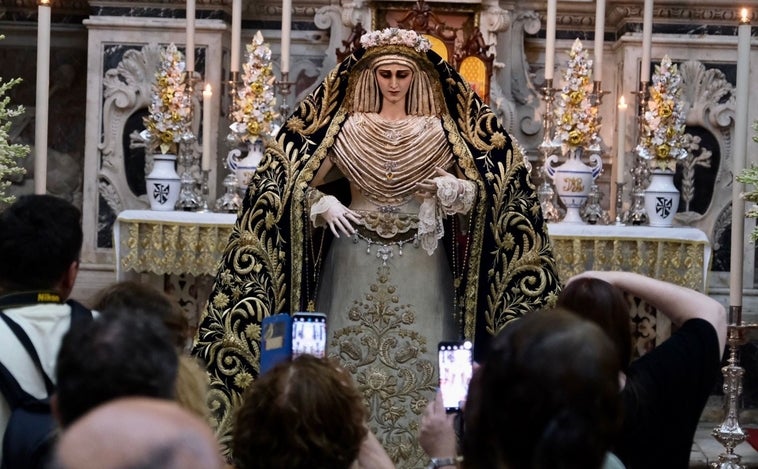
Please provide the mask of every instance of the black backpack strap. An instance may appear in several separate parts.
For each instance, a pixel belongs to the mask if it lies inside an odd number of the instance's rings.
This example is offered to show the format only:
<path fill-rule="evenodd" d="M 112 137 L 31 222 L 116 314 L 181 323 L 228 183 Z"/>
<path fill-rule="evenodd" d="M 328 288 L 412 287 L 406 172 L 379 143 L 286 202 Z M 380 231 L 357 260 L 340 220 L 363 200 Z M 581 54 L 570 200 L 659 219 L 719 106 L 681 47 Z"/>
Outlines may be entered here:
<path fill-rule="evenodd" d="M 25 403 L 35 400 L 37 399 L 24 391 L 10 372 L 1 362 L 0 365 L 0 392 L 5 398 L 12 410 L 22 406 Z"/>
<path fill-rule="evenodd" d="M 46 389 L 49 395 L 53 393 L 55 388 L 51 380 L 45 372 L 41 364 L 41 361 L 37 353 L 37 352 L 28 336 L 18 324 L 12 320 L 2 311 L 0 311 L 0 316 L 5 322 L 24 347 L 34 362 L 38 370 L 42 375 L 44 379 Z"/>
<path fill-rule="evenodd" d="M 71 308 L 71 327 L 75 327 L 73 326 L 83 321 L 93 320 L 93 316 L 92 311 L 80 303 L 72 299 L 68 299 L 66 302 Z"/>

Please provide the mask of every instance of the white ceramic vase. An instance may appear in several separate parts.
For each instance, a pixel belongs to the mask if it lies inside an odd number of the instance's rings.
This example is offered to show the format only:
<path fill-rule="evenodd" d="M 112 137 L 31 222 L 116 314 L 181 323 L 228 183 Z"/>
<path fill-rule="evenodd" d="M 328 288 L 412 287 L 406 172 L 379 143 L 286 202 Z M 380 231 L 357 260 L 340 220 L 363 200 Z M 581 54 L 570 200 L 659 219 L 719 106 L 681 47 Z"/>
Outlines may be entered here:
<path fill-rule="evenodd" d="M 181 185 L 179 176 L 176 171 L 175 165 L 177 157 L 172 154 L 155 154 L 153 157 L 153 165 L 152 170 L 146 177 L 146 186 L 147 194 L 150 204 L 152 210 L 163 211 L 170 211 L 175 210 L 175 206 L 178 199 Z"/>
<path fill-rule="evenodd" d="M 673 181 L 675 173 L 671 171 L 663 171 L 657 170 L 651 172 L 651 181 L 645 192 L 645 207 L 649 220 L 649 225 L 659 227 L 671 227 L 678 209 L 680 194 Z"/>
<path fill-rule="evenodd" d="M 546 159 L 545 167 L 548 175 L 553 181 L 556 188 L 556 192 L 566 207 L 566 215 L 562 221 L 566 223 L 584 223 L 580 214 L 580 209 L 586 202 L 592 183 L 599 175 L 602 169 L 602 160 L 599 154 L 591 154 L 589 159 L 595 166 L 589 166 L 581 160 L 583 148 L 570 149 L 563 164 L 554 166 L 559 160 L 559 155 L 552 155 Z"/>
<path fill-rule="evenodd" d="M 238 183 L 238 187 L 244 191 L 249 185 L 254 175 L 263 156 L 264 143 L 261 137 L 247 142 L 247 154 L 241 158 L 242 152 L 239 148 L 232 149 L 228 154 L 227 159 L 227 164 L 230 169 L 235 172 Z"/>

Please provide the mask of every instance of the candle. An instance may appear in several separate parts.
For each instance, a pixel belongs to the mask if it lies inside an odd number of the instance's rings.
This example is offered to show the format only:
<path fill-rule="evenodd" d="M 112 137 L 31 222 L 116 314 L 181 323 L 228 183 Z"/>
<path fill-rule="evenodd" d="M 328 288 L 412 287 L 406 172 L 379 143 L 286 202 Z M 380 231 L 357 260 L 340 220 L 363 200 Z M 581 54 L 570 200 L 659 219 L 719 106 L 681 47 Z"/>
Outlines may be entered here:
<path fill-rule="evenodd" d="M 241 29 L 241 0 L 233 0 L 232 9 L 231 51 L 231 64 L 230 68 L 231 72 L 238 72 L 240 64 L 240 51 Z"/>
<path fill-rule="evenodd" d="M 37 61 L 35 116 L 35 145 L 34 168 L 34 194 L 46 194 L 47 161 L 48 133 L 49 75 L 51 20 L 51 9 L 49 0 L 40 0 L 38 7 Z"/>
<path fill-rule="evenodd" d="M 203 171 L 209 171 L 211 167 L 211 108 L 212 90 L 210 84 L 206 84 L 205 88 L 202 93 L 203 99 L 203 130 L 202 135 L 203 139 L 202 146 L 202 152 L 201 167 Z"/>
<path fill-rule="evenodd" d="M 642 53 L 640 80 L 642 82 L 649 82 L 650 78 L 650 64 L 651 58 L 652 36 L 653 6 L 653 0 L 644 0 L 643 28 Z"/>
<path fill-rule="evenodd" d="M 283 0 L 282 11 L 282 28 L 281 51 L 281 73 L 285 74 L 289 72 L 290 53 L 291 20 L 292 6 L 292 0 Z"/>
<path fill-rule="evenodd" d="M 553 79 L 554 73 L 555 48 L 556 30 L 557 0 L 548 0 L 547 12 L 546 37 L 545 68 L 545 79 L 549 80 Z"/>
<path fill-rule="evenodd" d="M 195 69 L 195 56 L 194 58 L 195 46 L 194 40 L 195 32 L 195 0 L 187 0 L 186 5 L 186 70 L 192 73 Z"/>
<path fill-rule="evenodd" d="M 747 10 L 743 8 L 742 17 L 738 30 L 737 74 L 736 81 L 736 103 L 734 153 L 732 170 L 734 175 L 739 175 L 745 166 L 748 132 L 749 79 L 751 34 L 751 27 Z M 745 201 L 740 194 L 744 191 L 744 184 L 735 180 L 732 185 L 732 216 L 731 239 L 730 280 L 730 306 L 742 306 L 743 274 Z"/>
<path fill-rule="evenodd" d="M 627 104 L 625 101 L 625 97 L 622 95 L 619 99 L 618 107 L 617 124 L 617 166 L 616 179 L 617 183 L 623 183 L 625 178 L 625 142 L 626 138 L 625 134 L 626 130 L 626 120 Z"/>
<path fill-rule="evenodd" d="M 598 0 L 596 6 L 594 53 L 594 81 L 601 82 L 602 78 L 603 52 L 606 7 L 605 0 Z"/>

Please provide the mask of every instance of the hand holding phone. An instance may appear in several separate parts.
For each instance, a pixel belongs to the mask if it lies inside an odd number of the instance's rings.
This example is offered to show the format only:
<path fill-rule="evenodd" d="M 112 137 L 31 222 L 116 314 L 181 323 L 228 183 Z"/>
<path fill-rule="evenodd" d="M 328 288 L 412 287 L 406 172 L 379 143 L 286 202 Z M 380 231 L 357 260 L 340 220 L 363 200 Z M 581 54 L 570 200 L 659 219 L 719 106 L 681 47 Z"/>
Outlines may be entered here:
<path fill-rule="evenodd" d="M 439 343 L 438 348 L 440 387 L 444 407 L 447 412 L 455 412 L 460 410 L 467 397 L 468 387 L 473 373 L 472 354 L 472 343 L 468 341 L 445 341 Z"/>

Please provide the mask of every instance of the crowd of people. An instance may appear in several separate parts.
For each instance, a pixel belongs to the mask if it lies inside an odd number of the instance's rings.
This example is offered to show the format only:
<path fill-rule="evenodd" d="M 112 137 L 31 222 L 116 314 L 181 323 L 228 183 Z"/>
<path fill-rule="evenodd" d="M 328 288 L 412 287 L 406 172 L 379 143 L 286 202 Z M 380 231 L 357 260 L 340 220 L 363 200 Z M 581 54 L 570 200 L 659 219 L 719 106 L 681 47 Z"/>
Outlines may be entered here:
<path fill-rule="evenodd" d="M 351 468 L 590 469 L 686 467 L 697 422 L 716 381 L 727 334 L 724 307 L 702 293 L 632 273 L 591 271 L 561 283 L 524 157 L 489 109 L 451 67 L 430 50 L 423 37 L 410 31 L 388 30 L 368 33 L 360 48 L 334 70 L 291 116 L 261 163 L 232 234 L 198 331 L 192 331 L 178 303 L 160 290 L 138 282 L 120 282 L 106 288 L 85 305 L 68 299 L 77 277 L 82 240 L 80 213 L 70 203 L 49 195 L 26 195 L 0 213 L 0 368 L 15 381 L 15 387 L 0 386 L 1 467 L 104 468 Z M 327 313 L 328 357 L 299 355 L 259 376 L 261 318 L 271 314 L 309 310 Z M 473 338 L 476 364 L 460 414 L 446 413 L 438 388 L 437 342 Z M 669 317 L 676 328 L 670 339 L 633 361 L 627 294 L 639 297 Z M 38 442 L 21 430 L 35 418 L 50 419 L 52 431 L 40 432 Z M 12 390 L 21 390 L 25 402 L 18 406 Z"/>

